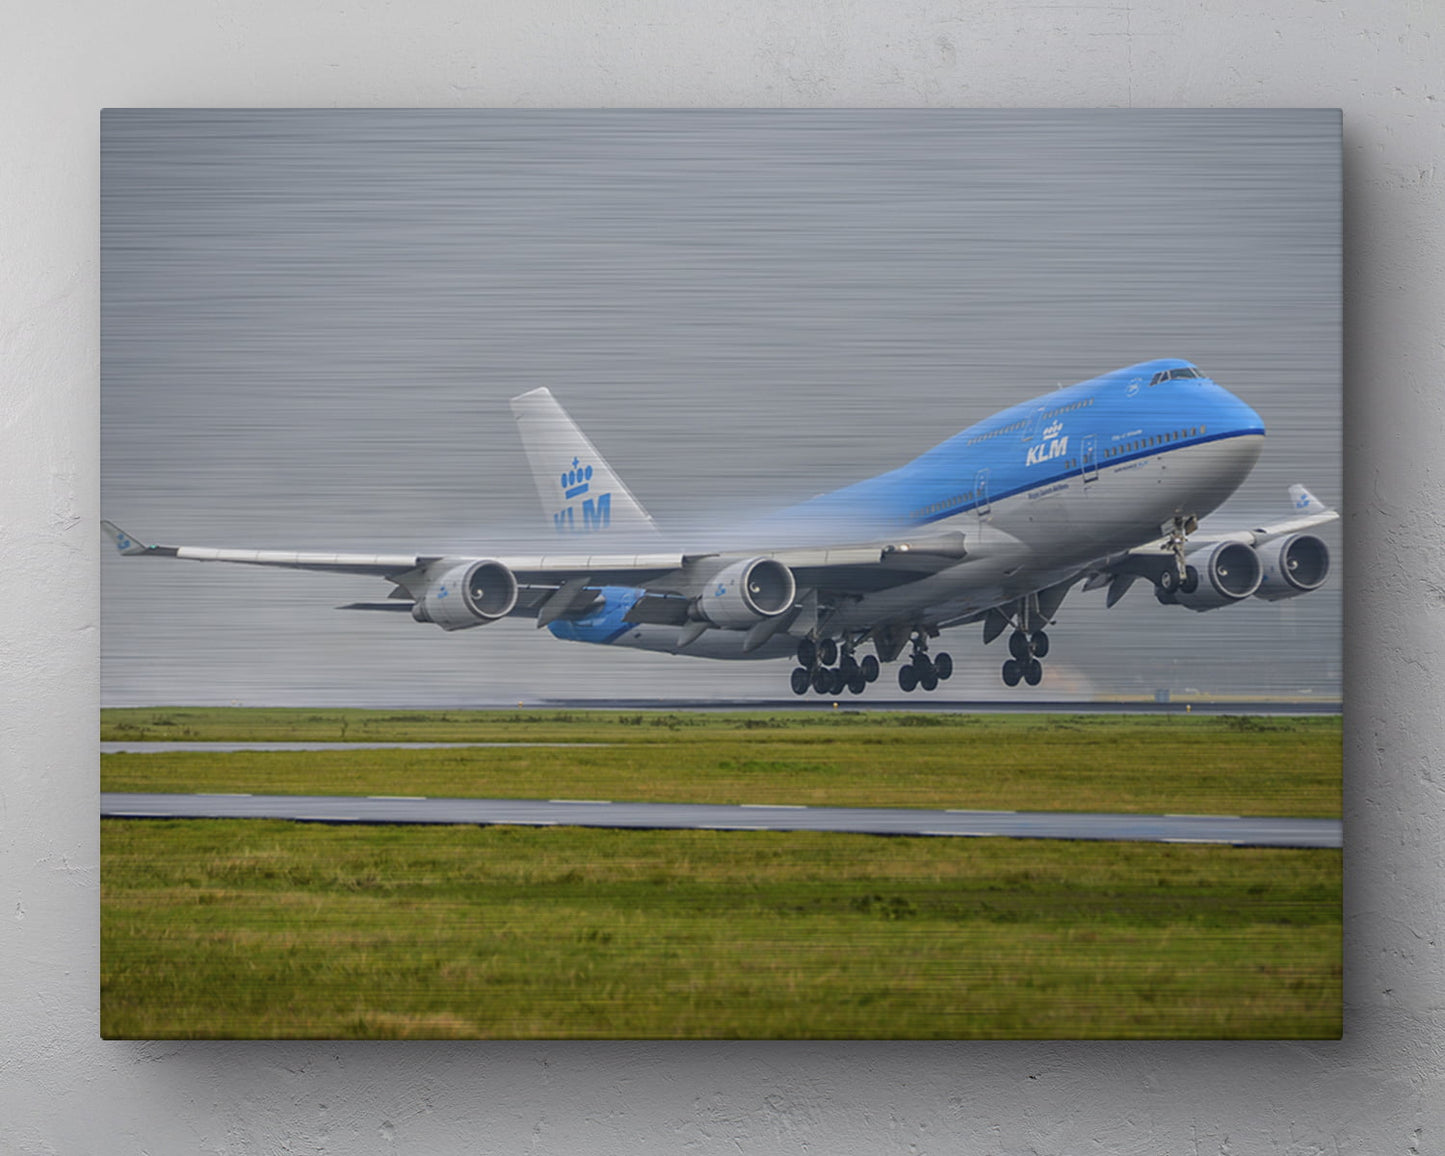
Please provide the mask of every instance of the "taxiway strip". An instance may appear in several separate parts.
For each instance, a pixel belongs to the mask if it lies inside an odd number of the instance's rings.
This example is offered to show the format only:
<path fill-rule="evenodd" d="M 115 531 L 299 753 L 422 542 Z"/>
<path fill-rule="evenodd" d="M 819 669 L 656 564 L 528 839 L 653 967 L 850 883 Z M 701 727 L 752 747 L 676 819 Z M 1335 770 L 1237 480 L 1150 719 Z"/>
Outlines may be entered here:
<path fill-rule="evenodd" d="M 978 811 L 748 805 L 744 806 L 689 804 L 458 798 L 371 798 L 340 796 L 226 796 L 183 794 L 102 793 L 102 818 L 258 818 L 332 823 L 569 826 L 646 829 L 728 829 L 841 832 L 907 836 L 988 837 L 1202 843 L 1299 848 L 1340 848 L 1343 836 L 1341 820 L 1292 818 Z"/>

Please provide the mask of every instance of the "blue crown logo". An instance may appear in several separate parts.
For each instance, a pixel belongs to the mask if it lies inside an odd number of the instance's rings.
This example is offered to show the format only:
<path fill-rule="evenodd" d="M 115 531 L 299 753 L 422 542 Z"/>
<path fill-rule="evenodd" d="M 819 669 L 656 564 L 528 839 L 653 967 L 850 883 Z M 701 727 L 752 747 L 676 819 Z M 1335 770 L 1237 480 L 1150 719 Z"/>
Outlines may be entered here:
<path fill-rule="evenodd" d="M 589 493 L 594 473 L 593 465 L 583 465 L 578 457 L 574 457 L 568 469 L 560 474 L 560 484 L 565 503 Z M 586 498 L 582 504 L 582 524 L 579 532 L 588 532 L 607 528 L 610 523 L 610 509 L 612 493 L 608 492 Z M 566 505 L 553 514 L 555 527 L 559 533 L 578 532 L 574 506 Z"/>
<path fill-rule="evenodd" d="M 574 456 L 569 470 L 562 473 L 560 477 L 560 483 L 564 493 L 564 497 L 569 500 L 588 492 L 589 484 L 594 472 L 593 467 L 589 465 L 582 467 L 578 458 Z"/>

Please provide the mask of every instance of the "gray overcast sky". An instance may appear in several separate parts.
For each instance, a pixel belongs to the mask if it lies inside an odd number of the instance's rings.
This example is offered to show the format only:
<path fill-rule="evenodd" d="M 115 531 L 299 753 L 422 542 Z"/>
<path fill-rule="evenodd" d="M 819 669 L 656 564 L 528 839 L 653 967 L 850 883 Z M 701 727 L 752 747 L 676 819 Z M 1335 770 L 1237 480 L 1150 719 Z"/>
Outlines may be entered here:
<path fill-rule="evenodd" d="M 1302 480 L 1331 504 L 1340 501 L 1340 123 L 1335 111 L 266 112 L 108 111 L 102 121 L 102 505 L 106 515 L 147 540 L 233 546 L 482 551 L 536 532 L 542 517 L 506 402 L 522 390 L 549 385 L 661 524 L 682 529 L 743 518 L 897 465 L 995 409 L 1064 383 L 1153 356 L 1187 356 L 1256 406 L 1271 432 L 1252 480 L 1215 520 L 1251 522 L 1283 511 L 1285 486 Z M 712 663 L 563 644 L 519 621 L 449 636 L 400 616 L 342 614 L 332 606 L 386 593 L 382 582 L 118 558 L 104 555 L 102 693 L 106 705 L 154 702 L 460 704 L 593 695 L 777 696 L 786 692 L 787 665 Z M 1099 594 L 1069 596 L 1040 695 L 1207 689 L 1263 694 L 1339 690 L 1341 567 L 1316 596 L 1196 615 L 1136 592 L 1106 613 Z M 949 633 L 957 696 L 997 694 L 1000 653 L 969 628 Z"/>

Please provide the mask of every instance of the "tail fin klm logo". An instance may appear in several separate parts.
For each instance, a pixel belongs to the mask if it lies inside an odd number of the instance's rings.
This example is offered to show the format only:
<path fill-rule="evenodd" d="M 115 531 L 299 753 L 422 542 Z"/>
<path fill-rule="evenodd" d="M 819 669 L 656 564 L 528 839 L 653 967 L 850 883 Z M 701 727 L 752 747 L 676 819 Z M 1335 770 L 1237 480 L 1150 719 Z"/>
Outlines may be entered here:
<path fill-rule="evenodd" d="M 607 528 L 610 523 L 610 507 L 612 494 L 608 492 L 585 498 L 582 504 L 582 526 L 576 524 L 575 504 L 568 504 L 554 514 L 554 526 L 558 533 L 589 532 Z M 564 502 L 571 503 L 581 496 L 589 494 L 594 473 L 594 466 L 582 464 L 579 458 L 574 457 L 568 469 L 560 474 L 560 485 Z"/>

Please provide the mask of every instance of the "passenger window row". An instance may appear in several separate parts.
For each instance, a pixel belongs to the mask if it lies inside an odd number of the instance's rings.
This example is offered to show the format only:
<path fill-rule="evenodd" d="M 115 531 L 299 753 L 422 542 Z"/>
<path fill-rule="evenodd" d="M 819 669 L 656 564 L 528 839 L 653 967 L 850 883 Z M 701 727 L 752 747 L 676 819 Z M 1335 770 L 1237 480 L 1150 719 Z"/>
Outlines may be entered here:
<path fill-rule="evenodd" d="M 1105 453 L 1105 460 L 1110 460 L 1120 456 L 1203 435 L 1208 430 L 1204 425 L 1188 429 L 1134 440 L 1108 449 Z"/>

